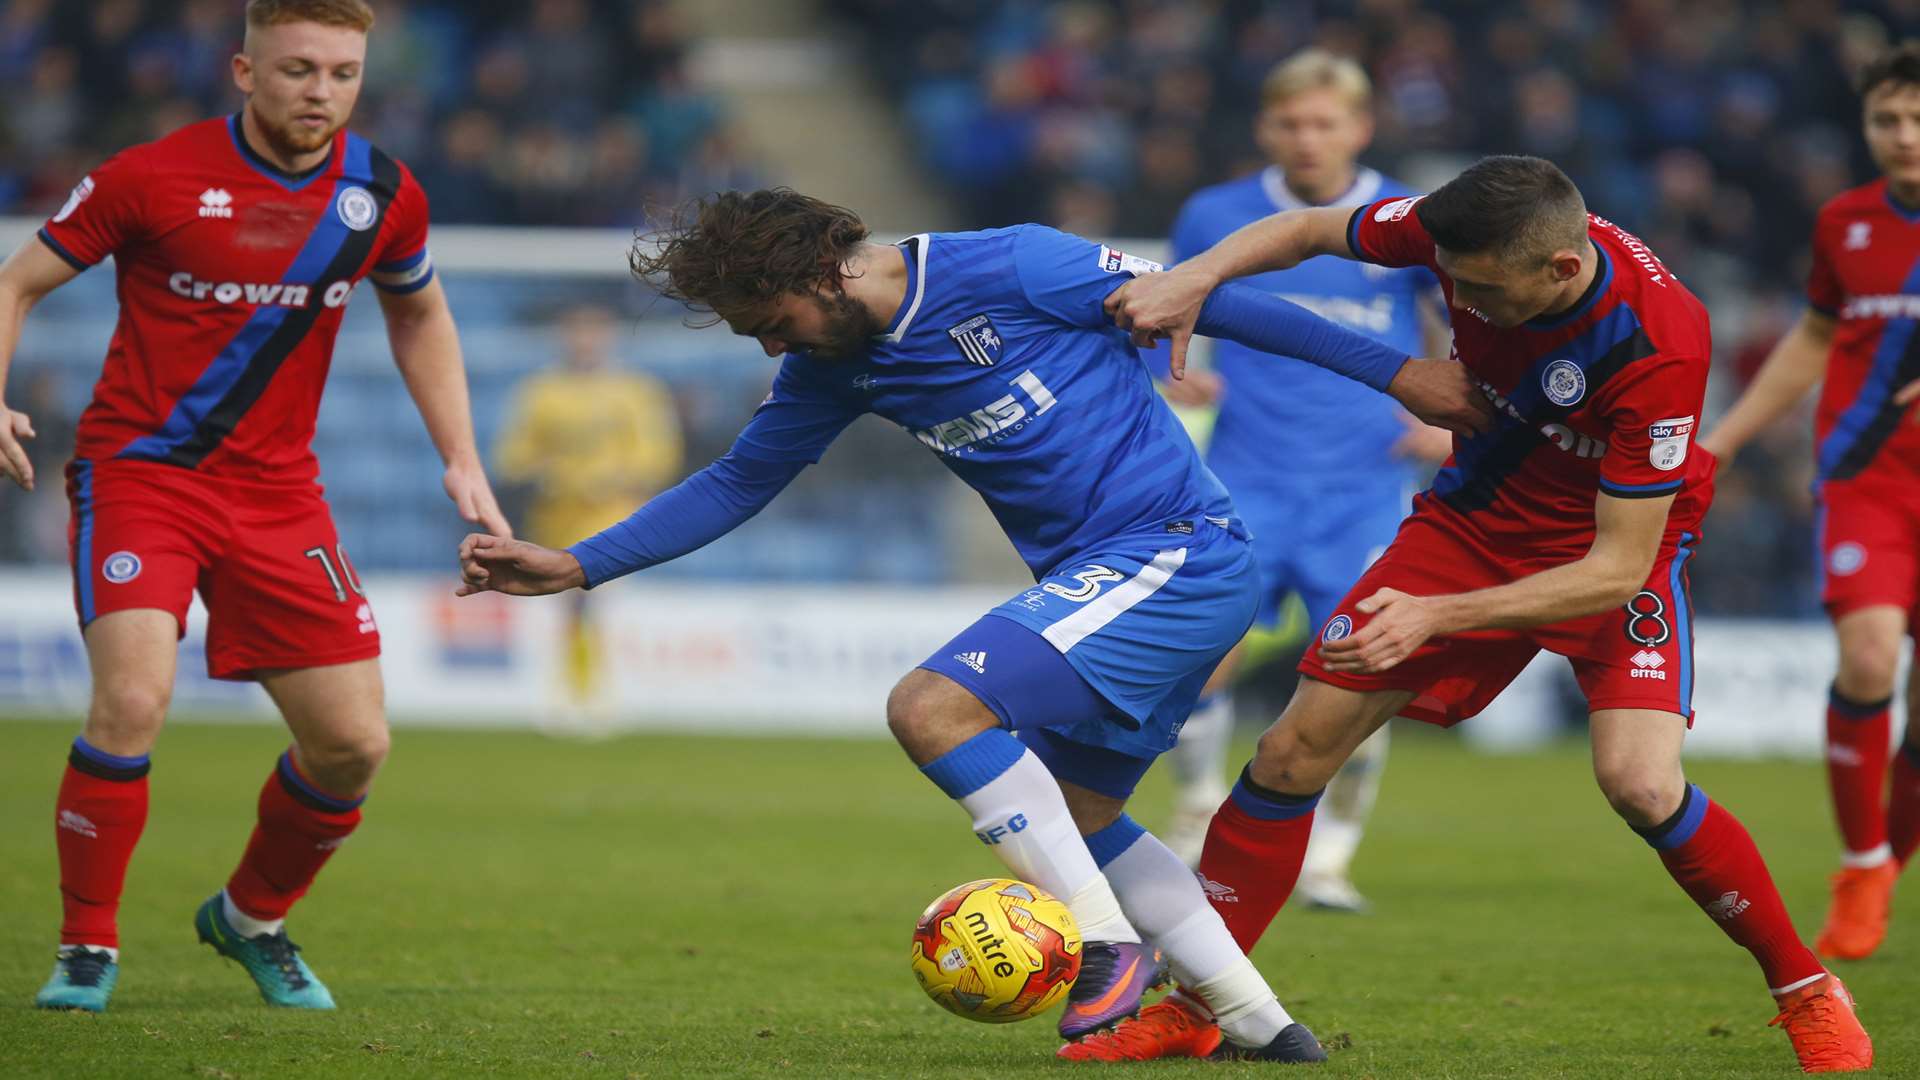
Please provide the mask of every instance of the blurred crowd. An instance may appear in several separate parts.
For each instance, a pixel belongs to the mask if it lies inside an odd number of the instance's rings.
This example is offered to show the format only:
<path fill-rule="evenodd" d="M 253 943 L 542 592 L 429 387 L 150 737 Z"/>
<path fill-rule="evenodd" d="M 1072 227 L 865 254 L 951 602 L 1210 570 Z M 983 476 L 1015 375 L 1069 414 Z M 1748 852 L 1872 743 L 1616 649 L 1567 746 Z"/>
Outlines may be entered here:
<path fill-rule="evenodd" d="M 1811 0 L 1355 0 L 1339 3 L 1280 0 L 832 0 L 851 26 L 860 27 L 903 109 L 925 166 L 982 226 L 1040 219 L 1091 235 L 1163 237 L 1192 190 L 1264 166 L 1250 136 L 1262 78 L 1282 58 L 1313 44 L 1361 60 L 1374 80 L 1377 136 L 1365 161 L 1420 188 L 1441 182 L 1480 154 L 1506 152 L 1548 156 L 1575 177 L 1595 209 L 1642 235 L 1714 308 L 1728 375 L 1715 390 L 1727 396 L 1751 373 L 1799 304 L 1813 214 L 1829 197 L 1871 176 L 1849 77 L 1865 57 L 1920 30 L 1920 2 Z M 1719 555 L 1700 566 L 1703 606 L 1742 613 L 1807 612 L 1814 601 L 1807 423 L 1778 429 L 1723 474 L 1711 532 Z"/>
<path fill-rule="evenodd" d="M 631 225 L 645 200 L 670 201 L 685 193 L 746 184 L 740 151 L 719 103 L 689 82 L 684 31 L 666 0 L 379 0 L 369 47 L 368 78 L 353 127 L 413 167 L 432 199 L 436 222 L 550 225 Z M 0 8 L 0 212 L 35 215 L 56 209 L 78 176 L 116 149 L 239 107 L 227 60 L 239 47 L 243 26 L 240 0 L 3 0 Z"/>

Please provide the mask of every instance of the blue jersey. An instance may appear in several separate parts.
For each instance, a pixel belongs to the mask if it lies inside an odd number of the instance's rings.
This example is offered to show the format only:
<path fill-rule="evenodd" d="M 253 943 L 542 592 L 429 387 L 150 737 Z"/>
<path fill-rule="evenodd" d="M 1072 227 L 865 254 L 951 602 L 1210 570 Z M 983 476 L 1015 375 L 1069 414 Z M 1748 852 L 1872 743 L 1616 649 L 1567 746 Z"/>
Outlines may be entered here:
<path fill-rule="evenodd" d="M 1401 473 L 1404 468 L 1390 450 L 1406 430 L 1401 410 L 1392 400 L 1332 371 L 1293 358 L 1278 358 L 1223 339 L 1213 344 L 1213 365 L 1227 385 L 1206 459 L 1236 494 L 1259 488 L 1293 486 L 1292 481 Z M 1425 268 L 1393 269 L 1322 255 L 1289 269 L 1249 276 L 1241 282 L 1281 297 L 1412 356 L 1423 354 L 1417 299 L 1437 295 L 1437 281 Z M 1187 201 L 1175 223 L 1171 249 L 1177 262 L 1204 252 L 1240 227 L 1277 212 L 1307 207 L 1285 187 L 1279 168 L 1272 167 L 1253 175 L 1200 190 Z M 1330 205 L 1357 206 L 1387 195 L 1414 194 L 1370 169 L 1362 169 L 1352 187 Z"/>
<path fill-rule="evenodd" d="M 830 360 L 796 352 L 785 357 L 769 395 L 739 437 L 734 452 L 775 461 L 812 463 L 856 417 L 871 411 L 905 428 L 964 482 L 980 493 L 1035 577 L 1118 536 L 1193 527 L 1204 517 L 1226 525 L 1234 513 L 1225 489 L 1203 463 L 1181 425 L 1158 395 L 1130 338 L 1107 320 L 1101 304 L 1114 287 L 1158 265 L 1044 226 L 1026 225 L 980 232 L 924 234 L 902 242 L 909 273 L 906 298 L 886 332 L 858 359 Z M 1357 397 L 1379 396 L 1355 383 Z"/>

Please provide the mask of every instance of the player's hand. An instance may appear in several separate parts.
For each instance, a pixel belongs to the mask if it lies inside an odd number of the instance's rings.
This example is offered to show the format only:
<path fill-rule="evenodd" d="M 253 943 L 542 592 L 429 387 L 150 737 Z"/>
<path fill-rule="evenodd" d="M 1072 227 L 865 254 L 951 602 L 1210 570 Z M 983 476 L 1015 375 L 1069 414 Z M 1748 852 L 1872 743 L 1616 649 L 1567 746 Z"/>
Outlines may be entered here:
<path fill-rule="evenodd" d="M 1387 392 L 1419 420 L 1453 433 L 1469 437 L 1491 429 L 1496 414 L 1493 406 L 1468 375 L 1464 366 L 1455 360 L 1423 359 L 1415 357 L 1408 360 L 1389 384 Z"/>
<path fill-rule="evenodd" d="M 458 462 L 447 467 L 443 475 L 443 486 L 448 496 L 453 500 L 462 519 L 483 528 L 496 537 L 511 538 L 514 534 L 498 505 L 483 468 L 476 462 Z"/>
<path fill-rule="evenodd" d="M 10 479 L 27 491 L 34 490 L 34 472 L 31 461 L 20 442 L 32 438 L 36 435 L 27 414 L 10 410 L 0 402 L 0 475 Z"/>
<path fill-rule="evenodd" d="M 1393 444 L 1392 453 L 1403 459 L 1438 465 L 1445 461 L 1452 452 L 1452 434 L 1446 430 L 1429 425 L 1403 413 L 1400 417 L 1406 429 L 1403 435 Z"/>
<path fill-rule="evenodd" d="M 1893 398 L 1894 404 L 1904 407 L 1920 398 L 1920 378 L 1910 382 L 1897 391 Z M 1920 414 L 1916 414 L 1916 422 L 1920 422 Z"/>
<path fill-rule="evenodd" d="M 470 534 L 460 543 L 459 556 L 463 581 L 455 595 L 464 596 L 490 591 L 522 596 L 551 594 L 586 585 L 585 573 L 572 553 L 495 535 Z"/>
<path fill-rule="evenodd" d="M 1205 273 L 1186 266 L 1177 266 L 1166 271 L 1137 277 L 1110 293 L 1104 303 L 1104 310 L 1119 328 L 1129 331 L 1136 346 L 1150 347 L 1164 338 L 1170 342 L 1169 374 L 1175 382 L 1185 379 L 1187 353 L 1201 307 L 1218 282 Z"/>
<path fill-rule="evenodd" d="M 1187 408 L 1201 408 L 1213 406 L 1220 401 L 1224 390 L 1224 382 L 1216 372 L 1203 368 L 1196 368 L 1187 373 L 1186 377 L 1178 381 L 1166 381 L 1158 383 L 1158 389 L 1171 404 Z"/>
<path fill-rule="evenodd" d="M 1420 597 L 1383 587 L 1357 604 L 1357 611 L 1373 616 L 1365 627 L 1347 637 L 1320 644 L 1320 660 L 1330 672 L 1375 673 L 1388 670 L 1412 655 L 1428 639 L 1444 630 L 1437 606 L 1431 598 Z"/>

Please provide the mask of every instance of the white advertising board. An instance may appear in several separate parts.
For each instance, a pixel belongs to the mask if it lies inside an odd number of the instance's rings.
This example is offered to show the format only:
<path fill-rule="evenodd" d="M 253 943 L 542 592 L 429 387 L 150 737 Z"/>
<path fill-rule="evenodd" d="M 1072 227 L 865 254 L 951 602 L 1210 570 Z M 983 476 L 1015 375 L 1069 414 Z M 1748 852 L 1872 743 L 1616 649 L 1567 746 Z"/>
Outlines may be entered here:
<path fill-rule="evenodd" d="M 628 580 L 591 593 L 592 614 L 605 628 L 607 686 L 602 710 L 616 727 L 882 735 L 885 697 L 896 680 L 1005 595 L 1004 590 L 849 586 L 657 584 Z M 560 700 L 565 599 L 454 598 L 450 578 L 372 577 L 365 582 L 381 629 L 389 706 L 397 725 L 520 726 L 538 723 Z M 1692 754 L 1817 756 L 1834 648 L 1824 623 L 1699 620 L 1693 696 L 1700 717 L 1688 742 Z M 0 571 L 0 715 L 78 714 L 85 706 L 89 680 L 64 574 Z M 1489 750 L 1525 748 L 1553 734 L 1567 666 L 1558 658 L 1542 657 L 1485 714 L 1461 726 L 1464 736 Z M 204 613 L 196 603 L 182 649 L 175 710 L 183 714 L 270 719 L 270 706 L 257 687 L 207 679 L 203 651 Z"/>

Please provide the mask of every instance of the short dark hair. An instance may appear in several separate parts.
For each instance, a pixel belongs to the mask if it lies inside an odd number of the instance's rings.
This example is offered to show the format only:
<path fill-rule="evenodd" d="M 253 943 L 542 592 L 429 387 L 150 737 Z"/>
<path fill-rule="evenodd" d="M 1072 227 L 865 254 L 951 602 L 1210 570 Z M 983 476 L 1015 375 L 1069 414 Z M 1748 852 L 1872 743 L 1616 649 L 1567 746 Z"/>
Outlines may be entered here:
<path fill-rule="evenodd" d="M 1484 158 L 1416 203 L 1415 213 L 1438 247 L 1460 254 L 1495 253 L 1504 262 L 1550 258 L 1555 251 L 1575 246 L 1586 237 L 1587 213 L 1583 198 L 1574 183 L 1553 163 L 1537 157 L 1503 155 Z"/>
<path fill-rule="evenodd" d="M 1856 77 L 1856 88 L 1862 99 L 1882 85 L 1889 84 L 1920 87 L 1920 41 L 1909 40 L 1877 56 L 1862 66 Z"/>
<path fill-rule="evenodd" d="M 732 190 L 696 199 L 677 208 L 665 229 L 638 237 L 629 257 L 632 272 L 667 296 L 715 317 L 695 325 L 708 326 L 788 295 L 840 288 L 840 269 L 869 237 L 868 228 L 853 211 L 782 187 L 744 193 Z"/>

